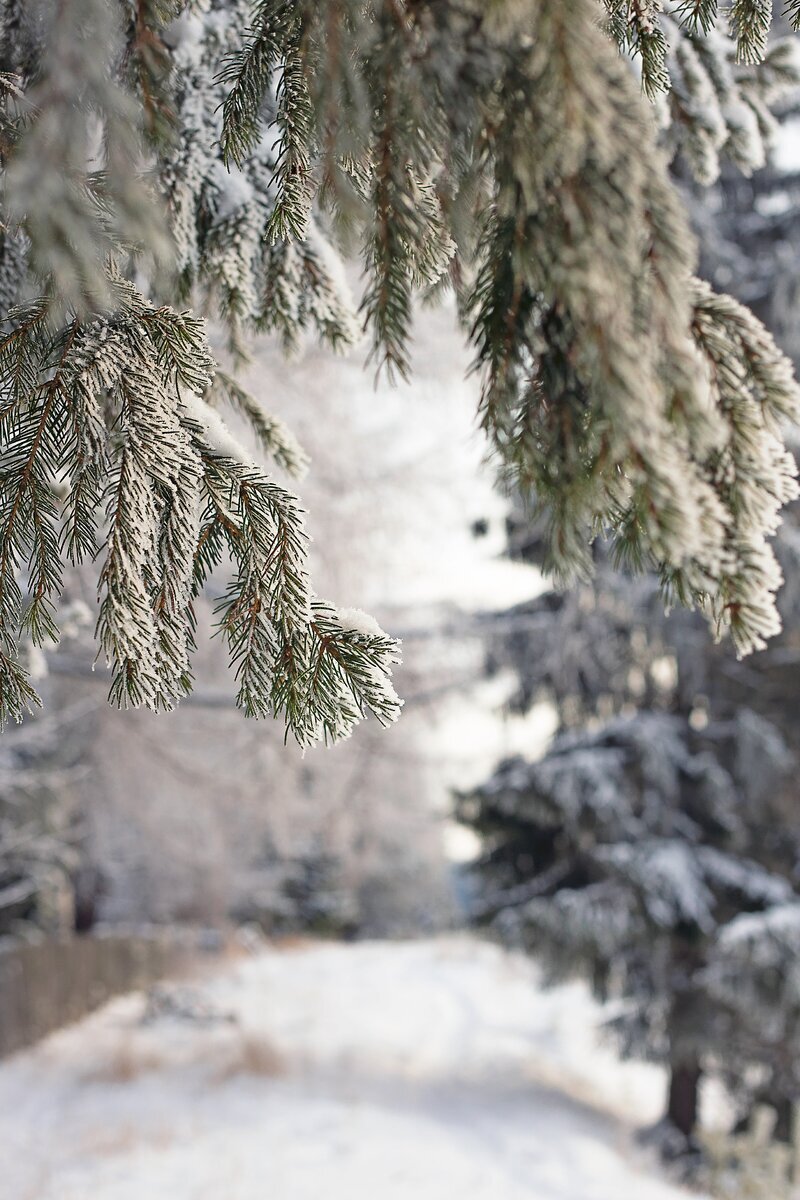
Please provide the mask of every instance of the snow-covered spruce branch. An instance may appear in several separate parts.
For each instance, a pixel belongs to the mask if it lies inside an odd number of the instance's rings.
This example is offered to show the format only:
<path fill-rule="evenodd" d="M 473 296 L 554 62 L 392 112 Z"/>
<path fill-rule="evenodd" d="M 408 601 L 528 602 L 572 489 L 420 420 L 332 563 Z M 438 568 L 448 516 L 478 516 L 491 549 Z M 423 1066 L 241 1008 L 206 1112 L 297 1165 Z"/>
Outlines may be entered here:
<path fill-rule="evenodd" d="M 276 667 L 275 707 L 286 714 L 288 724 L 302 745 L 317 740 L 335 741 L 349 733 L 353 725 L 369 710 L 384 726 L 398 719 L 401 703 L 391 686 L 390 667 L 399 661 L 397 643 L 387 637 L 376 623 L 358 610 L 337 610 L 323 602 L 313 601 L 310 622 L 296 638 L 284 641 Z"/>
<path fill-rule="evenodd" d="M 397 644 L 380 632 L 355 630 L 331 609 L 314 604 L 306 569 L 306 541 L 298 502 L 241 451 L 217 412 L 200 397 L 210 388 L 214 369 L 202 321 L 148 304 L 128 285 L 112 279 L 116 300 L 113 316 L 57 327 L 42 303 L 14 312 L 0 343 L 0 387 L 4 396 L 0 523 L 0 717 L 17 719 L 36 698 L 16 660 L 22 633 L 38 644 L 59 637 L 54 617 L 65 556 L 75 563 L 103 549 L 97 631 L 100 647 L 113 669 L 111 697 L 115 704 L 170 708 L 191 689 L 192 602 L 208 571 L 228 553 L 237 570 L 219 615 L 239 680 L 239 702 L 249 716 L 281 715 L 302 745 L 345 736 L 369 709 L 383 722 L 395 719 L 400 705 L 391 687 L 390 670 L 398 658 Z M 287 465 L 301 466 L 301 452 L 240 388 L 235 390 L 237 408 L 253 418 L 255 431 Z"/>
<path fill-rule="evenodd" d="M 683 28 L 671 8 L 661 19 L 668 46 L 669 91 L 656 102 L 664 128 L 664 140 L 672 153 L 679 153 L 695 178 L 705 186 L 717 180 L 725 158 L 747 175 L 764 166 L 777 134 L 777 123 L 770 108 L 798 84 L 798 61 L 794 38 L 772 39 L 758 63 L 740 60 L 735 41 L 715 28 L 703 33 Z"/>
<path fill-rule="evenodd" d="M 391 667 L 399 661 L 399 646 L 363 614 L 359 623 L 347 609 L 342 614 L 312 597 L 306 570 L 306 543 L 301 514 L 294 497 L 274 483 L 255 465 L 245 465 L 221 430 L 215 413 L 195 401 L 188 409 L 188 421 L 202 454 L 207 505 L 201 523 L 196 579 L 199 587 L 226 547 L 238 570 L 218 606 L 220 628 L 227 640 L 239 683 L 238 703 L 249 716 L 283 715 L 288 728 L 303 746 L 322 738 L 331 742 L 347 736 L 368 710 L 384 725 L 396 719 L 401 705 L 391 686 Z"/>
<path fill-rule="evenodd" d="M 777 531 L 782 507 L 798 495 L 795 460 L 782 441 L 786 424 L 800 420 L 800 391 L 790 363 L 761 323 L 746 308 L 728 296 L 715 294 L 705 282 L 694 280 L 692 334 L 699 357 L 697 370 L 707 381 L 706 407 L 687 412 L 683 393 L 675 393 L 675 414 L 681 423 L 694 474 L 693 524 L 687 524 L 687 552 L 679 565 L 666 554 L 654 561 L 640 535 L 648 519 L 641 493 L 634 488 L 611 533 L 615 538 L 614 555 L 632 568 L 658 567 L 666 603 L 698 607 L 710 617 L 718 637 L 729 631 L 740 655 L 760 648 L 781 629 L 775 597 L 783 577 L 768 539 Z M 692 523 L 692 511 L 686 510 L 686 520 Z"/>
<path fill-rule="evenodd" d="M 226 161 L 241 165 L 255 147 L 262 130 L 262 103 L 273 74 L 287 58 L 300 33 L 301 9 L 296 5 L 267 0 L 257 0 L 249 6 L 246 36 L 230 52 L 221 78 L 229 87 L 223 110 L 222 148 Z"/>
<path fill-rule="evenodd" d="M 159 181 L 171 217 L 180 298 L 188 301 L 200 288 L 228 326 L 230 347 L 237 355 L 246 357 L 248 332 L 276 330 L 289 350 L 294 348 L 306 328 L 314 330 L 335 349 L 347 348 L 359 340 L 360 327 L 341 263 L 321 228 L 319 213 L 312 212 L 310 183 L 303 165 L 311 151 L 302 144 L 308 132 L 293 102 L 304 81 L 290 72 L 284 83 L 279 64 L 288 56 L 297 22 L 287 9 L 285 31 L 256 47 L 251 37 L 241 39 L 252 18 L 257 28 L 259 15 L 248 0 L 214 0 L 207 10 L 189 10 L 164 33 L 173 64 L 172 80 L 177 144 L 159 160 Z M 256 96 L 256 77 L 267 90 Z"/>

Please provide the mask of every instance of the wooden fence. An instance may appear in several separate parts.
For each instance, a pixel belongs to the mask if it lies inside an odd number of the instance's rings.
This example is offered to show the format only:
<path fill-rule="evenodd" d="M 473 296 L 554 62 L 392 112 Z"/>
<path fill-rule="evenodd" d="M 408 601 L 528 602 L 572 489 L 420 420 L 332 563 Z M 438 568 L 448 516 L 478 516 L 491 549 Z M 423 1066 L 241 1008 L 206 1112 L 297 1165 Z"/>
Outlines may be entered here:
<path fill-rule="evenodd" d="M 200 945 L 199 936 L 181 931 L 150 929 L 128 933 L 112 932 L 57 939 L 44 939 L 28 943 L 8 941 L 0 944 L 0 1057 L 30 1045 L 46 1035 L 86 1015 L 114 996 L 147 986 L 186 967 Z"/>

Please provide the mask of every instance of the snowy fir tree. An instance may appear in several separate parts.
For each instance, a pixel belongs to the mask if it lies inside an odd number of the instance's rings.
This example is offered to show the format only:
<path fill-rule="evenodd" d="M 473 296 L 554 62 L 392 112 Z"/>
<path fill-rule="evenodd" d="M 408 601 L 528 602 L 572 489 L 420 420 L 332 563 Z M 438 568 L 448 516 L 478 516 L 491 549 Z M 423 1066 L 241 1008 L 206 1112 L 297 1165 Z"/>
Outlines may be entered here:
<path fill-rule="evenodd" d="M 601 999 L 620 1002 L 610 1024 L 625 1054 L 662 1062 L 669 1068 L 666 1126 L 689 1138 L 698 1119 L 698 1088 L 702 1072 L 722 1074 L 745 1112 L 755 1102 L 748 1068 L 767 1066 L 765 1014 L 790 1024 L 782 994 L 754 1009 L 737 990 L 735 971 L 744 946 L 744 920 L 778 921 L 776 914 L 797 903 L 792 883 L 776 866 L 761 865 L 760 825 L 752 813 L 766 814 L 774 797 L 764 783 L 783 785 L 792 759 L 772 727 L 749 712 L 740 713 L 738 720 L 697 731 L 676 715 L 644 712 L 633 718 L 616 718 L 597 732 L 563 733 L 539 763 L 509 760 L 482 786 L 460 800 L 460 815 L 484 840 L 477 911 L 504 938 L 536 954 L 551 982 L 582 974 Z M 776 1072 L 758 1094 L 776 1107 L 796 1099 Z M 788 960 L 783 946 L 772 953 L 781 976 Z M 758 969 L 753 965 L 747 977 L 751 993 L 759 988 Z M 791 867 L 800 846 L 800 829 L 794 828 Z M 786 1038 L 771 1057 L 780 1061 Z"/>
<path fill-rule="evenodd" d="M 742 662 L 709 641 L 698 614 L 679 609 L 665 616 L 655 577 L 628 577 L 615 570 L 605 543 L 595 544 L 595 581 L 565 593 L 548 592 L 506 614 L 489 648 L 489 671 L 516 671 L 512 708 L 523 712 L 544 699 L 557 709 L 561 733 L 540 762 L 508 761 L 460 804 L 460 817 L 478 831 L 485 847 L 476 870 L 476 917 L 541 960 L 552 979 L 583 975 L 601 997 L 615 999 L 620 1008 L 612 1024 L 626 1053 L 658 1060 L 671 1068 L 666 1127 L 689 1135 L 697 1122 L 698 1086 L 704 1073 L 724 1081 L 736 1108 L 736 1128 L 746 1127 L 759 1103 L 775 1111 L 775 1136 L 788 1139 L 800 1090 L 797 1069 L 797 984 L 800 956 L 797 934 L 800 834 L 794 779 L 800 752 L 797 723 L 800 604 L 800 514 L 791 506 L 774 543 L 786 582 L 778 597 L 784 629 L 766 650 Z M 510 527 L 511 552 L 536 564 L 547 554 L 547 536 L 520 513 Z"/>
<path fill-rule="evenodd" d="M 97 641 L 113 669 L 112 700 L 168 708 L 190 690 L 194 598 L 219 560 L 232 560 L 233 579 L 218 614 L 240 680 L 239 703 L 249 715 L 279 714 L 302 744 L 344 736 L 368 710 L 386 723 L 399 712 L 389 675 L 398 647 L 373 624 L 318 601 L 308 578 L 301 508 L 292 493 L 243 452 L 223 422 L 226 407 L 247 418 L 276 464 L 291 471 L 303 465 L 302 451 L 215 362 L 202 316 L 219 321 L 235 366 L 257 331 L 275 331 L 290 348 L 308 329 L 339 349 L 366 331 L 377 368 L 405 375 L 414 299 L 452 289 L 482 387 L 480 418 L 503 473 L 547 513 L 551 566 L 566 580 L 589 571 L 588 541 L 602 528 L 626 563 L 653 566 L 666 596 L 697 606 L 746 653 L 776 632 L 780 575 L 766 540 L 797 485 L 780 427 L 799 410 L 790 367 L 749 311 L 695 279 L 696 251 L 667 166 L 678 152 L 707 183 L 725 156 L 747 170 L 759 164 L 773 131 L 770 104 L 795 74 L 785 45 L 767 46 L 772 6 L 763 0 L 669 2 L 616 0 L 330 0 L 2 0 L 0 7 L 0 289 L 4 311 L 0 347 L 0 716 L 17 718 L 37 700 L 19 648 L 57 640 L 57 600 L 66 568 L 99 556 Z M 341 256 L 361 256 L 365 286 L 352 303 Z"/>

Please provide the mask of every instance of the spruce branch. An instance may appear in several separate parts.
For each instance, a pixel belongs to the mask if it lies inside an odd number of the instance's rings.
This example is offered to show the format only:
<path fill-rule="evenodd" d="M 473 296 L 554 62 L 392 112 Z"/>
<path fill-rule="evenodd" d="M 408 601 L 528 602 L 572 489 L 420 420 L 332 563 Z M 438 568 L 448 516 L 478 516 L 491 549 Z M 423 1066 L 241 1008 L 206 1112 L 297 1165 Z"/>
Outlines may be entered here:
<path fill-rule="evenodd" d="M 357 722 L 370 712 L 384 727 L 399 717 L 401 704 L 391 685 L 391 668 L 400 661 L 398 644 L 377 628 L 351 627 L 350 614 L 338 612 L 329 605 L 315 600 L 312 609 L 312 618 L 302 637 L 284 642 L 277 664 L 274 703 L 277 710 L 285 712 L 288 725 L 301 746 L 310 745 L 321 738 L 328 744 L 347 737 Z"/>
<path fill-rule="evenodd" d="M 668 47 L 660 19 L 663 6 L 660 0 L 605 0 L 608 17 L 609 32 L 621 48 L 640 60 L 643 91 L 650 100 L 670 90 L 670 77 L 666 66 Z"/>
<path fill-rule="evenodd" d="M 675 14 L 684 25 L 693 33 L 701 32 L 705 36 L 715 27 L 719 13 L 718 0 L 680 0 L 675 7 Z"/>
<path fill-rule="evenodd" d="M 3 648 L 6 644 L 5 633 L 0 633 L 0 711 L 0 729 L 10 720 L 19 724 L 26 715 L 32 714 L 41 703 L 37 694 L 29 682 L 28 675 L 17 660 L 15 653 L 9 653 Z"/>
<path fill-rule="evenodd" d="M 771 26 L 773 10 L 772 0 L 732 0 L 728 16 L 731 35 L 736 42 L 737 52 L 737 61 L 745 63 L 758 63 L 763 59 Z"/>
<path fill-rule="evenodd" d="M 276 69 L 288 55 L 298 33 L 298 5 L 290 0 L 257 0 L 253 6 L 250 25 L 240 48 L 229 53 L 220 76 L 221 82 L 231 86 L 222 107 L 222 127 L 221 146 L 226 165 L 241 165 L 258 140 L 262 123 L 262 104 Z"/>
<path fill-rule="evenodd" d="M 373 199 L 375 219 L 366 244 L 364 261 L 370 278 L 361 305 L 365 327 L 372 332 L 372 358 L 378 363 L 378 369 L 385 368 L 390 378 L 396 375 L 407 379 L 410 369 L 408 347 L 412 316 L 412 266 L 409 250 L 417 234 L 417 217 L 406 188 L 407 181 L 405 163 L 398 158 L 392 143 L 391 113 L 388 109 L 384 117 L 387 123 L 380 134 L 377 148 Z"/>
<path fill-rule="evenodd" d="M 313 137 L 314 133 L 313 110 L 305 73 L 305 62 L 300 45 L 293 44 L 286 55 L 276 90 L 277 103 L 275 120 L 279 133 L 275 170 L 273 182 L 277 187 L 277 195 L 272 213 L 267 226 L 267 236 L 272 242 L 291 239 L 302 241 L 307 233 L 314 188 L 312 176 Z"/>
<path fill-rule="evenodd" d="M 3 455 L 0 476 L 0 720 L 17 719 L 36 698 L 18 661 L 20 638 L 58 640 L 55 618 L 64 558 L 78 562 L 102 549 L 96 636 L 112 671 L 110 698 L 116 705 L 171 708 L 192 689 L 193 601 L 211 571 L 228 555 L 236 570 L 220 609 L 220 622 L 239 681 L 238 704 L 251 716 L 282 715 L 302 744 L 345 735 L 368 710 L 385 719 L 397 707 L 385 672 L 395 651 L 393 642 L 328 637 L 321 651 L 314 628 L 302 512 L 295 497 L 248 458 L 203 395 L 222 397 L 249 421 L 257 437 L 285 468 L 299 470 L 304 455 L 290 435 L 226 374 L 212 386 L 216 366 L 208 348 L 203 323 L 190 314 L 151 304 L 114 273 L 106 285 L 116 304 L 112 312 L 59 325 L 44 301 L 13 311 L 0 339 L 0 394 L 7 398 L 0 414 Z M 335 653 L 341 653 L 338 668 L 322 666 Z M 297 675 L 286 676 L 291 649 Z"/>
<path fill-rule="evenodd" d="M 399 660 L 397 643 L 380 632 L 366 635 L 343 627 L 334 610 L 313 600 L 306 565 L 306 543 L 301 514 L 294 497 L 269 479 L 262 470 L 229 456 L 215 421 L 195 405 L 189 415 L 189 425 L 202 448 L 207 506 L 202 522 L 198 551 L 198 584 L 219 556 L 224 542 L 237 570 L 218 606 L 219 628 L 228 644 L 239 687 L 237 703 L 249 717 L 281 716 L 300 745 L 309 746 L 321 738 L 332 742 L 346 736 L 369 711 L 383 724 L 395 719 L 400 706 L 389 681 L 391 666 Z"/>
<path fill-rule="evenodd" d="M 713 398 L 726 426 L 726 438 L 705 463 L 712 485 L 731 516 L 717 577 L 711 580 L 705 601 L 720 633 L 728 628 L 740 655 L 759 649 L 781 628 L 774 595 L 783 579 L 768 537 L 778 529 L 781 508 L 798 495 L 796 463 L 781 441 L 784 423 L 800 420 L 800 392 L 788 359 L 780 352 L 766 329 L 745 307 L 727 296 L 714 294 L 707 285 L 696 282 L 693 330 L 696 343 L 708 363 Z"/>

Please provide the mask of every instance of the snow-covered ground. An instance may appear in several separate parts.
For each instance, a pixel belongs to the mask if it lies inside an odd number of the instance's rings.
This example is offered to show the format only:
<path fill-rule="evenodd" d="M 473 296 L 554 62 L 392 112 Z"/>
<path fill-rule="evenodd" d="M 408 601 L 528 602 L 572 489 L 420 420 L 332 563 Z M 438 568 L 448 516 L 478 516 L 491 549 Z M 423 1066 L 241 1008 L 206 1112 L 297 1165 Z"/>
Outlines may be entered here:
<path fill-rule="evenodd" d="M 652 1069 L 620 1064 L 596 1036 L 597 1012 L 578 985 L 542 993 L 529 962 L 465 937 L 407 943 L 312 944 L 266 950 L 229 961 L 189 988 L 219 1019 L 206 1023 L 163 1013 L 143 1022 L 144 997 L 127 996 L 33 1050 L 0 1065 L 0 1197 L 4 1200 L 465 1200 L 678 1200 L 683 1195 L 633 1143 L 631 1129 L 657 1117 L 663 1081 Z"/>

